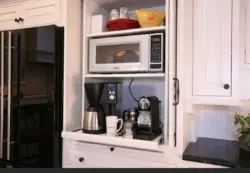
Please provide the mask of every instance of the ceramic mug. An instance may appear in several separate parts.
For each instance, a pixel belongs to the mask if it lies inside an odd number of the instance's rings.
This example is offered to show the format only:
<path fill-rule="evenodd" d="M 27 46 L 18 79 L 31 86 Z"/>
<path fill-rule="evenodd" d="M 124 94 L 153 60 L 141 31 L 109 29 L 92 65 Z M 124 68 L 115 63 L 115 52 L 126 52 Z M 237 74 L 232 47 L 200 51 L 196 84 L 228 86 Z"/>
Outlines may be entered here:
<path fill-rule="evenodd" d="M 123 121 L 122 119 L 118 119 L 118 117 L 114 115 L 115 116 L 111 115 L 113 116 L 106 116 L 106 122 L 107 136 L 113 136 L 113 137 L 117 136 L 118 132 L 122 129 L 123 125 Z M 120 120 L 120 126 L 117 130 L 117 125 Z"/>

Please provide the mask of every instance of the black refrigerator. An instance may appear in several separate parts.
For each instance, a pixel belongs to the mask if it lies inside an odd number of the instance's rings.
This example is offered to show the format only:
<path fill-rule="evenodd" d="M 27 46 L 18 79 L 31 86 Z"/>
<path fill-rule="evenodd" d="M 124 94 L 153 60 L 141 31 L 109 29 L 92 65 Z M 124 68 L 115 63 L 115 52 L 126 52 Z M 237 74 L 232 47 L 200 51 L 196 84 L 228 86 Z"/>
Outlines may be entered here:
<path fill-rule="evenodd" d="M 64 28 L 55 26 L 45 26 L 43 27 L 31 28 L 19 30 L 7 31 L 0 31 L 0 167 L 9 168 L 19 167 L 24 168 L 34 167 L 41 168 L 57 168 L 62 166 L 62 142 L 61 135 L 63 120 L 63 73 L 64 65 L 63 61 L 64 57 Z"/>

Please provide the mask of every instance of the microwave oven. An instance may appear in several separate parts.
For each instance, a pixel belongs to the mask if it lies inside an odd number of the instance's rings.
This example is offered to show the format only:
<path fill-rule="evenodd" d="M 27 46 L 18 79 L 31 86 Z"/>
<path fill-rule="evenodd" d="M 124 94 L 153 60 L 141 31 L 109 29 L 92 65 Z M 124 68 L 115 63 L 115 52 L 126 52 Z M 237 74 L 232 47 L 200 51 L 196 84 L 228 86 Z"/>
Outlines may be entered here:
<path fill-rule="evenodd" d="M 145 72 L 151 73 L 160 72 L 164 72 L 164 33 L 154 33 L 152 34 L 135 35 L 129 36 L 124 36 L 104 38 L 90 39 L 89 44 L 89 73 L 122 73 Z"/>

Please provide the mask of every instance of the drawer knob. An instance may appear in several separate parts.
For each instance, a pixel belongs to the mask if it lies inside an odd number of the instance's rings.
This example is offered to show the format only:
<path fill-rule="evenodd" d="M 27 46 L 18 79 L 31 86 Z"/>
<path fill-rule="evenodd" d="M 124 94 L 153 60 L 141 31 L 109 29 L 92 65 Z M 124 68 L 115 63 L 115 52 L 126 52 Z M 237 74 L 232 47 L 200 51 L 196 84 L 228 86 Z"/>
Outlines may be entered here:
<path fill-rule="evenodd" d="M 230 88 L 231 87 L 227 84 L 225 84 L 224 86 L 224 90 L 225 88 L 226 90 Z"/>
<path fill-rule="evenodd" d="M 110 150 L 112 152 L 116 149 L 113 147 L 111 147 Z"/>
<path fill-rule="evenodd" d="M 25 20 L 22 18 L 20 16 L 18 20 L 22 22 Z"/>
<path fill-rule="evenodd" d="M 17 24 L 19 21 L 16 17 L 14 20 Z"/>
<path fill-rule="evenodd" d="M 79 162 L 83 162 L 84 160 L 83 156 L 82 158 L 81 156 L 79 159 Z"/>

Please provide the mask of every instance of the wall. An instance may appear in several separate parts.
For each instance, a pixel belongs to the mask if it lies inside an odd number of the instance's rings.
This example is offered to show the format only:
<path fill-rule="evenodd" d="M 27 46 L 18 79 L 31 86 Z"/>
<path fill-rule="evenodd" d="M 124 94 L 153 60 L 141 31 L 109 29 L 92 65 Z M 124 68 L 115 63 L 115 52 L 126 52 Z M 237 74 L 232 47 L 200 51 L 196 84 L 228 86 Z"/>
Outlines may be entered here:
<path fill-rule="evenodd" d="M 135 78 L 131 85 L 131 90 L 134 97 L 138 100 L 143 96 L 147 97 L 148 96 L 156 96 L 161 102 L 161 119 L 163 123 L 163 124 L 167 125 L 167 123 L 165 119 L 164 118 L 164 114 L 168 107 L 165 100 L 165 89 L 165 85 L 164 78 L 144 78 L 146 79 Z M 118 92 L 122 92 L 121 97 L 122 98 L 118 99 L 119 105 L 117 105 L 117 109 L 121 109 L 121 113 L 125 110 L 129 108 L 138 107 L 138 106 L 137 102 L 133 99 L 129 91 L 129 84 L 131 80 L 130 77 L 129 79 L 119 80 L 110 80 L 112 79 L 105 80 L 101 80 L 95 79 L 97 80 L 91 79 L 86 79 L 85 83 L 106 82 L 112 82 L 110 81 L 117 82 L 122 82 L 122 91 L 118 91 Z M 89 105 L 87 97 L 85 97 L 85 110 Z"/>
<path fill-rule="evenodd" d="M 237 112 L 241 112 L 246 115 L 250 112 L 250 102 L 246 102 L 247 99 L 250 99 L 250 82 L 249 77 L 250 73 L 250 69 L 242 68 L 241 67 L 240 74 L 240 93 L 242 100 L 245 104 L 241 107 L 217 106 L 197 106 L 196 109 L 195 114 L 197 119 L 196 120 L 198 123 L 197 133 L 198 137 L 207 137 L 214 138 L 231 140 L 235 140 L 237 137 L 235 134 L 236 129 L 234 123 L 234 113 Z"/>
<path fill-rule="evenodd" d="M 243 66 L 240 66 L 240 97 L 244 103 L 242 107 L 224 106 L 210 106 L 206 105 L 202 106 L 195 106 L 195 110 L 193 115 L 189 115 L 192 125 L 190 128 L 190 133 L 192 141 L 196 141 L 196 134 L 198 138 L 199 137 L 204 137 L 221 139 L 232 140 L 237 140 L 236 132 L 236 128 L 234 124 L 234 112 L 240 112 L 246 115 L 250 112 L 250 102 L 247 102 L 248 99 L 250 99 L 250 79 L 249 81 L 250 70 Z"/>
<path fill-rule="evenodd" d="M 160 101 L 161 101 L 161 114 L 162 122 L 166 125 L 167 123 L 165 122 L 164 115 L 164 111 L 167 110 L 167 105 L 164 99 L 165 93 L 165 91 L 164 78 L 160 79 L 146 78 L 147 79 L 135 79 L 132 84 L 131 86 L 131 90 L 135 98 L 138 100 L 143 96 L 157 96 Z M 128 85 L 129 87 L 130 80 L 126 80 L 124 81 L 123 90 L 123 108 L 125 109 L 138 106 L 130 94 Z"/>

